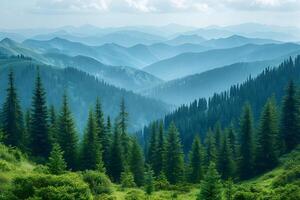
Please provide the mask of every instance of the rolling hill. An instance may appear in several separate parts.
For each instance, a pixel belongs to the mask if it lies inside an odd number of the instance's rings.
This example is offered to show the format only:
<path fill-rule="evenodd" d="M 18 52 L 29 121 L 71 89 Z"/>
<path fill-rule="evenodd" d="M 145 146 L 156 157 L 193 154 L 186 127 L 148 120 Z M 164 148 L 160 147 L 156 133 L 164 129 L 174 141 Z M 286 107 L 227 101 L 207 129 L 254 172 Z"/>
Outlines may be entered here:
<path fill-rule="evenodd" d="M 80 130 L 82 130 L 85 125 L 89 108 L 94 104 L 97 96 L 100 97 L 105 114 L 111 116 L 113 120 L 118 113 L 120 101 L 124 97 L 130 118 L 129 121 L 131 131 L 139 129 L 150 121 L 162 116 L 171 108 L 166 104 L 159 101 L 144 97 L 128 91 L 114 87 L 96 79 L 84 72 L 71 68 L 60 69 L 45 65 L 30 59 L 17 57 L 2 58 L 0 60 L 0 92 L 0 104 L 2 104 L 4 100 L 5 91 L 7 84 L 7 74 L 10 67 L 14 68 L 16 84 L 23 109 L 26 109 L 30 107 L 31 103 L 32 93 L 34 85 L 36 73 L 36 66 L 39 66 L 41 75 L 47 95 L 47 98 L 49 105 L 53 104 L 58 108 L 61 103 L 61 98 L 64 90 L 67 90 L 70 102 L 70 106 Z"/>
<path fill-rule="evenodd" d="M 203 52 L 199 53 L 184 53 L 174 57 L 157 62 L 144 68 L 144 70 L 164 80 L 170 80 L 183 77 L 189 75 L 202 72 L 226 65 L 228 65 L 239 62 L 250 62 L 268 60 L 272 59 L 295 52 L 300 50 L 300 45 L 292 43 L 286 43 L 282 44 L 271 44 L 259 45 L 249 44 L 238 47 L 231 48 L 227 49 L 216 49 Z"/>

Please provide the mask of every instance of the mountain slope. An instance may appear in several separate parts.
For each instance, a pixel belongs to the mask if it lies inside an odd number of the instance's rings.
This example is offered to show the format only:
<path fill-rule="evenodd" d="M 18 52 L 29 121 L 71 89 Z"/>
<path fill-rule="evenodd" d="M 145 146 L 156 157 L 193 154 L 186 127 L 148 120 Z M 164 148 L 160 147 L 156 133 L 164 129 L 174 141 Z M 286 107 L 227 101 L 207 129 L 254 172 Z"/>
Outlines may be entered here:
<path fill-rule="evenodd" d="M 300 45 L 292 43 L 285 43 L 283 44 L 273 44 L 257 45 L 249 44 L 242 46 L 233 48 L 225 49 L 219 49 L 207 51 L 199 53 L 186 53 L 167 59 L 158 62 L 148 66 L 144 68 L 144 70 L 162 79 L 167 80 L 183 77 L 190 74 L 199 73 L 219 67 L 239 62 L 247 62 L 260 61 L 272 59 L 300 50 Z"/>
<path fill-rule="evenodd" d="M 110 115 L 114 119 L 118 113 L 120 101 L 124 97 L 130 118 L 129 121 L 131 131 L 140 128 L 151 120 L 153 120 L 168 112 L 169 106 L 159 101 L 143 97 L 123 89 L 119 89 L 113 86 L 104 83 L 85 73 L 72 68 L 60 69 L 40 64 L 32 60 L 28 60 L 20 58 L 2 58 L 0 61 L 0 92 L 0 104 L 2 104 L 4 100 L 5 91 L 7 84 L 7 74 L 11 66 L 15 72 L 15 78 L 18 91 L 23 108 L 28 108 L 31 104 L 32 93 L 34 85 L 37 65 L 39 66 L 41 75 L 47 95 L 47 98 L 49 105 L 53 104 L 58 108 L 61 103 L 61 98 L 65 89 L 67 89 L 69 95 L 70 105 L 80 130 L 83 129 L 89 108 L 94 104 L 97 96 L 100 96 L 105 114 Z"/>
<path fill-rule="evenodd" d="M 143 71 L 133 68 L 129 67 L 115 66 L 111 66 L 105 65 L 94 59 L 89 57 L 83 56 L 75 56 L 73 57 L 62 54 L 53 53 L 43 54 L 49 61 L 52 65 L 65 68 L 68 67 L 72 67 L 88 73 L 108 83 L 118 87 L 128 89 L 126 90 L 131 90 L 135 91 L 144 89 L 151 88 L 163 82 L 154 76 Z"/>
<path fill-rule="evenodd" d="M 159 85 L 143 92 L 144 95 L 161 100 L 168 103 L 178 105 L 188 103 L 192 101 L 197 98 L 207 98 L 211 96 L 215 93 L 218 93 L 227 89 L 232 85 L 245 81 L 250 75 L 254 77 L 260 73 L 269 66 L 273 66 L 278 64 L 279 62 L 272 60 L 270 61 L 264 61 L 244 63 L 237 63 L 219 68 L 211 70 L 198 74 L 191 75 L 180 79 L 176 79 Z"/>
<path fill-rule="evenodd" d="M 133 49 L 129 49 L 125 47 L 116 44 L 108 43 L 110 44 L 105 44 L 101 46 L 90 46 L 77 42 L 71 42 L 71 41 L 59 38 L 52 38 L 54 39 L 44 41 L 34 40 L 25 40 L 23 43 L 25 46 L 36 49 L 41 52 L 46 53 L 60 53 L 65 54 L 70 56 L 74 56 L 81 55 L 91 57 L 103 63 L 108 65 L 123 66 L 129 66 L 133 67 L 140 68 L 150 63 L 152 63 L 158 60 L 152 55 L 150 53 L 146 48 L 140 49 L 138 55 Z"/>
<path fill-rule="evenodd" d="M 189 43 L 190 44 L 200 44 L 204 42 L 206 40 L 202 37 L 197 35 L 180 35 L 170 40 L 163 42 L 169 45 L 180 45 Z"/>

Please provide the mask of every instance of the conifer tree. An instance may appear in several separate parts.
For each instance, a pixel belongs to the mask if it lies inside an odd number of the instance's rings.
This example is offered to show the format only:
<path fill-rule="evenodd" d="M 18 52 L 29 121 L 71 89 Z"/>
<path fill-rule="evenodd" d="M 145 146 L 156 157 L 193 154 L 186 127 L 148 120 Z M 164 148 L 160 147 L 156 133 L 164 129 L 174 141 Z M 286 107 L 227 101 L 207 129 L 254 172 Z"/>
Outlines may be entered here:
<path fill-rule="evenodd" d="M 157 142 L 157 146 L 155 154 L 156 154 L 155 159 L 156 157 L 156 164 L 154 170 L 155 176 L 156 176 L 160 175 L 163 171 L 164 163 L 165 147 L 164 132 L 163 122 L 161 121 L 159 125 L 159 128 Z"/>
<path fill-rule="evenodd" d="M 89 169 L 93 170 L 97 169 L 102 161 L 101 152 L 101 148 L 100 143 L 97 136 L 97 126 L 95 120 L 94 115 L 92 110 L 90 110 L 87 124 L 84 135 L 81 152 L 81 168 L 84 169 Z"/>
<path fill-rule="evenodd" d="M 58 132 L 58 121 L 56 111 L 53 105 L 51 105 L 48 111 L 49 115 L 49 135 L 51 139 L 51 143 L 53 144 L 55 143 L 59 143 Z"/>
<path fill-rule="evenodd" d="M 96 101 L 95 111 L 95 115 L 97 127 L 97 132 L 98 138 L 101 144 L 102 149 L 101 150 L 102 152 L 102 156 L 105 168 L 108 168 L 109 157 L 110 149 L 110 137 L 111 131 L 110 124 L 110 120 L 108 117 L 109 122 L 108 127 L 105 127 L 104 116 L 102 109 L 101 103 L 98 97 Z"/>
<path fill-rule="evenodd" d="M 53 144 L 52 150 L 49 157 L 49 161 L 48 161 L 47 165 L 51 174 L 60 175 L 58 174 L 63 174 L 66 169 L 67 166 L 65 161 L 64 160 L 63 156 L 63 152 L 60 147 L 56 142 L 55 144 Z"/>
<path fill-rule="evenodd" d="M 27 109 L 24 115 L 24 130 L 23 141 L 23 145 L 26 149 L 25 151 L 28 153 L 30 153 L 30 148 L 29 150 L 30 142 L 30 138 L 31 130 L 30 126 L 31 122 L 31 113 L 29 108 L 28 111 Z"/>
<path fill-rule="evenodd" d="M 112 139 L 112 128 L 111 121 L 109 116 L 107 116 L 105 127 L 105 134 L 107 141 L 104 143 L 106 143 L 105 146 L 102 146 L 103 151 L 107 153 L 103 153 L 103 158 L 104 166 L 107 170 L 108 169 L 110 160 L 111 147 Z"/>
<path fill-rule="evenodd" d="M 260 173 L 271 169 L 277 165 L 278 161 L 276 149 L 277 145 L 276 139 L 278 135 L 278 124 L 277 119 L 276 108 L 272 100 L 268 100 L 265 106 L 261 115 L 259 131 L 258 131 L 256 148 L 255 163 L 255 167 L 258 173 Z"/>
<path fill-rule="evenodd" d="M 14 76 L 13 71 L 10 71 L 8 77 L 8 83 L 7 94 L 2 110 L 2 129 L 4 136 L 4 144 L 15 147 L 19 147 L 19 148 L 23 149 L 23 143 L 22 145 L 23 139 L 23 116 L 18 98 L 16 89 L 14 83 Z"/>
<path fill-rule="evenodd" d="M 134 177 L 134 182 L 135 182 L 137 186 L 142 186 L 144 183 L 144 163 L 142 151 L 136 139 L 132 141 L 133 142 L 131 150 L 131 154 L 130 167 L 132 173 Z"/>
<path fill-rule="evenodd" d="M 183 179 L 184 168 L 183 153 L 181 144 L 179 136 L 179 134 L 175 125 L 173 121 L 169 127 L 166 148 L 166 160 L 165 173 L 168 179 L 168 180 L 171 184 L 175 184 L 181 182 Z"/>
<path fill-rule="evenodd" d="M 157 143 L 157 129 L 155 121 L 153 124 L 152 122 L 151 129 L 151 134 L 149 144 L 147 159 L 147 163 L 150 165 L 153 170 L 154 170 L 156 162 Z"/>
<path fill-rule="evenodd" d="M 300 126 L 299 105 L 299 101 L 296 97 L 296 89 L 293 81 L 290 81 L 286 91 L 286 95 L 283 100 L 282 110 L 281 121 L 281 133 L 282 139 L 284 142 L 283 147 L 285 152 L 289 152 L 292 150 L 299 144 L 300 140 Z"/>
<path fill-rule="evenodd" d="M 203 177 L 203 153 L 201 144 L 199 136 L 196 136 L 194 139 L 191 150 L 190 155 L 190 170 L 191 168 L 190 178 L 189 178 L 192 183 L 199 183 L 200 181 Z"/>
<path fill-rule="evenodd" d="M 125 171 L 121 173 L 121 179 L 120 177 L 121 186 L 124 188 L 131 188 L 136 187 L 136 185 L 134 181 L 134 177 L 130 170 L 129 169 L 125 169 Z"/>
<path fill-rule="evenodd" d="M 220 177 L 217 171 L 214 163 L 210 163 L 206 174 L 201 184 L 201 189 L 199 194 L 197 200 L 221 200 L 222 198 L 222 188 L 220 180 Z"/>
<path fill-rule="evenodd" d="M 130 158 L 130 140 L 127 134 L 128 118 L 128 114 L 126 110 L 126 107 L 124 98 L 122 98 L 120 106 L 120 112 L 118 118 L 118 124 L 120 131 L 121 143 L 124 159 L 124 164 L 127 165 L 129 164 L 127 162 Z"/>
<path fill-rule="evenodd" d="M 244 179 L 250 178 L 253 174 L 254 156 L 253 135 L 253 122 L 251 108 L 249 104 L 245 104 L 243 112 L 240 121 L 240 137 L 239 162 L 239 166 L 238 166 L 240 178 L 243 180 Z"/>
<path fill-rule="evenodd" d="M 222 142 L 219 155 L 218 158 L 218 170 L 221 175 L 221 178 L 225 180 L 229 180 L 228 179 L 233 177 L 234 175 L 234 171 L 235 167 L 234 162 L 232 155 L 232 150 L 230 146 L 229 139 L 227 134 L 225 134 L 222 140 Z"/>
<path fill-rule="evenodd" d="M 75 128 L 75 124 L 69 107 L 67 94 L 63 95 L 62 105 L 58 119 L 58 134 L 59 132 L 58 140 L 61 147 L 64 153 L 64 158 L 67 164 L 68 169 L 76 169 L 77 165 L 78 151 L 78 137 Z M 54 120 L 54 127 L 56 122 Z M 54 130 L 55 132 L 55 127 Z"/>
<path fill-rule="evenodd" d="M 236 147 L 236 138 L 234 129 L 232 123 L 227 130 L 226 129 L 229 145 L 229 146 L 232 151 L 233 160 L 236 160 L 236 154 L 237 156 Z"/>
<path fill-rule="evenodd" d="M 110 176 L 114 182 L 120 182 L 120 179 L 121 173 L 124 169 L 124 163 L 122 151 L 120 131 L 119 127 L 117 123 L 115 123 L 114 130 L 114 134 L 112 143 L 111 148 L 110 154 L 109 171 L 108 171 Z"/>
<path fill-rule="evenodd" d="M 51 148 L 51 138 L 49 137 L 48 124 L 48 116 L 46 102 L 45 92 L 44 90 L 39 72 L 38 71 L 37 75 L 34 92 L 33 97 L 31 113 L 31 122 L 30 126 L 31 136 L 30 134 L 31 140 L 30 148 L 33 156 L 36 157 L 44 159 L 48 158 Z"/>
<path fill-rule="evenodd" d="M 214 162 L 214 163 L 217 162 L 217 152 L 216 148 L 215 139 L 213 132 L 210 130 L 209 130 L 206 136 L 205 141 L 205 159 L 206 167 L 208 167 L 209 163 Z"/>
<path fill-rule="evenodd" d="M 217 123 L 216 124 L 214 129 L 215 141 L 217 154 L 220 152 L 222 140 L 222 131 L 220 122 L 219 122 Z"/>
<path fill-rule="evenodd" d="M 153 177 L 154 173 L 149 166 L 147 166 L 145 174 L 145 191 L 147 195 L 151 195 L 153 193 L 154 189 L 154 179 Z"/>

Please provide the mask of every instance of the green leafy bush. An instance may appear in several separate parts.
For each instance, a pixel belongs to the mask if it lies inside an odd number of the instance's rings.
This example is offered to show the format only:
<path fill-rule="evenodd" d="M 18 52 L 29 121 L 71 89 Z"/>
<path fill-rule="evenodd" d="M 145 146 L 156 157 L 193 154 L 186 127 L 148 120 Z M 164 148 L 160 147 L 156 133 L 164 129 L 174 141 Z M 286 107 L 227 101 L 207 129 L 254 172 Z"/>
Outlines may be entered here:
<path fill-rule="evenodd" d="M 288 184 L 284 187 L 281 187 L 275 190 L 276 194 L 278 200 L 299 200 L 300 198 L 300 187 L 296 185 L 292 184 Z"/>
<path fill-rule="evenodd" d="M 14 148 L 10 148 L 5 146 L 5 145 L 0 144 L 0 160 L 4 160 L 11 163 L 16 163 L 22 160 L 24 156 L 20 151 Z"/>
<path fill-rule="evenodd" d="M 69 173 L 71 174 L 66 174 L 58 176 L 48 175 L 44 175 L 40 174 L 14 178 L 11 192 L 16 199 L 29 199 L 58 200 L 62 199 L 67 200 L 85 200 L 92 199 L 91 193 L 89 189 L 88 185 L 83 182 L 78 175 Z"/>
<path fill-rule="evenodd" d="M 89 186 L 89 187 L 93 194 L 97 195 L 104 194 L 111 194 L 112 192 L 112 184 L 110 180 L 105 174 L 94 171 L 87 171 L 83 173 L 83 179 Z"/>
<path fill-rule="evenodd" d="M 143 192 L 139 190 L 130 190 L 125 196 L 125 200 L 142 200 L 146 199 L 146 198 Z"/>
<path fill-rule="evenodd" d="M 12 167 L 11 164 L 10 165 L 7 161 L 3 160 L 0 160 L 0 172 L 5 172 L 10 171 L 13 169 L 13 165 Z"/>
<path fill-rule="evenodd" d="M 274 188 L 275 187 L 283 186 L 289 183 L 294 183 L 292 182 L 296 181 L 300 182 L 300 165 L 296 166 L 295 167 L 285 171 L 285 172 L 280 175 L 274 179 L 272 184 Z"/>

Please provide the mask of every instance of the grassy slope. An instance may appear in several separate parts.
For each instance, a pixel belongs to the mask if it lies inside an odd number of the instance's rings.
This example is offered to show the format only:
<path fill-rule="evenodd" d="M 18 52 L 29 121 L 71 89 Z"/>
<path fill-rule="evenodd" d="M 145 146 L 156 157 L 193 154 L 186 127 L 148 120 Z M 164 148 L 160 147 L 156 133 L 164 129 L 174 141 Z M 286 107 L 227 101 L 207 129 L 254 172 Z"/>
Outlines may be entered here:
<path fill-rule="evenodd" d="M 281 157 L 279 166 L 273 170 L 266 173 L 253 179 L 240 183 L 236 184 L 236 190 L 238 191 L 241 187 L 245 188 L 249 188 L 254 187 L 256 191 L 261 192 L 272 195 L 273 191 L 279 187 L 284 186 L 291 183 L 299 185 L 300 183 L 300 147 L 291 153 Z M 16 177 L 24 175 L 37 174 L 41 173 L 43 167 L 34 164 L 30 162 L 22 155 L 17 151 L 8 149 L 8 148 L 0 144 L 0 193 L 6 189 L 10 184 L 12 180 Z M 189 200 L 196 199 L 199 192 L 200 187 L 196 185 L 190 187 L 190 192 L 170 191 L 157 191 L 153 193 L 149 199 L 168 199 Z M 144 191 L 141 189 L 123 189 L 118 185 L 114 185 L 112 194 L 108 196 L 113 199 L 119 200 L 123 200 L 127 194 L 131 192 L 144 194 Z M 95 199 L 105 199 L 103 195 L 102 197 L 95 197 Z"/>

